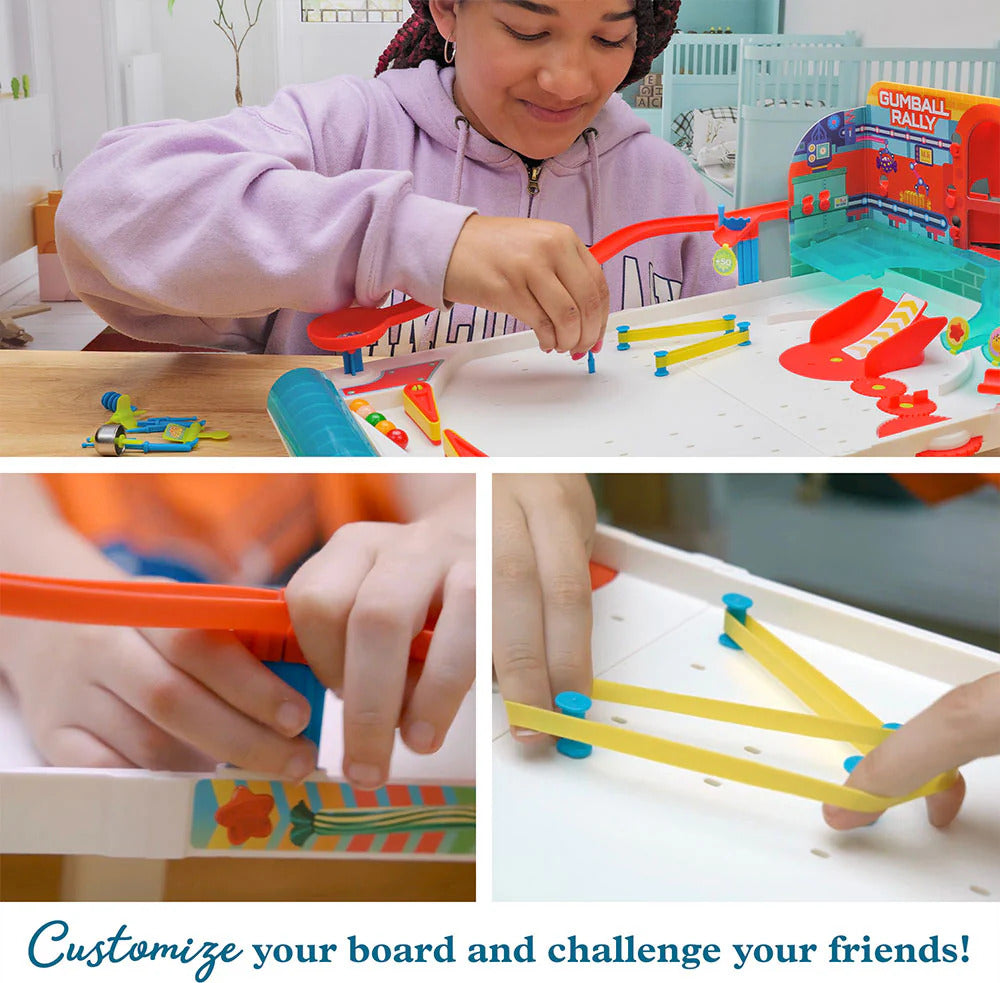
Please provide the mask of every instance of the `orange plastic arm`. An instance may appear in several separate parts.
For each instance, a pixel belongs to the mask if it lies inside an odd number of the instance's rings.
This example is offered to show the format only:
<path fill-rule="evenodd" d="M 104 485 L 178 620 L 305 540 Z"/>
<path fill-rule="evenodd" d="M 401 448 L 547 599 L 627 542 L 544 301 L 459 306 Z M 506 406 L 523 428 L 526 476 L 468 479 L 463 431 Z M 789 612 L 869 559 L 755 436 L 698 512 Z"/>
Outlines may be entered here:
<path fill-rule="evenodd" d="M 235 631 L 241 640 L 259 659 L 305 662 L 295 640 L 283 590 L 223 585 L 136 581 L 99 581 L 52 578 L 0 572 L 0 615 L 50 621 L 149 628 L 174 628 Z M 424 661 L 436 619 L 431 617 L 411 645 L 410 659 Z"/>
<path fill-rule="evenodd" d="M 353 307 L 320 315 L 308 325 L 308 335 L 313 344 L 325 350 L 341 353 L 356 350 L 375 344 L 390 327 L 432 312 L 434 308 L 409 300 L 386 308 Z M 589 251 L 602 265 L 626 247 L 644 239 L 666 235 L 715 230 L 718 220 L 718 215 L 705 214 L 655 219 L 633 224 L 610 234 L 593 245 Z M 787 218 L 791 209 L 788 200 L 732 211 L 727 217 L 746 217 L 759 222 Z"/>

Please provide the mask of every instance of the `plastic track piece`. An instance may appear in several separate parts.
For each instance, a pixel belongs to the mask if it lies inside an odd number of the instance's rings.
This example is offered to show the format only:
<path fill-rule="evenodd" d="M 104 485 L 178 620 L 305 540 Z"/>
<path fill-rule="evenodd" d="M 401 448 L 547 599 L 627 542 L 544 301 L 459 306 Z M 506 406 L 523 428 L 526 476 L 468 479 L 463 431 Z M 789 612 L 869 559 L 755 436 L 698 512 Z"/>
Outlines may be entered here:
<path fill-rule="evenodd" d="M 449 429 L 443 429 L 445 455 L 453 457 L 488 457 L 485 453 L 481 451 L 454 431 Z"/>
<path fill-rule="evenodd" d="M 406 413 L 434 445 L 440 445 L 442 441 L 440 419 L 433 389 L 429 383 L 423 382 L 416 382 L 403 387 L 403 405 Z"/>
<path fill-rule="evenodd" d="M 95 581 L 40 577 L 0 572 L 0 615 L 79 624 L 95 624 L 150 628 L 159 627 L 213 630 L 234 630 L 255 656 L 264 661 L 304 662 L 302 654 L 294 637 L 283 590 L 211 584 L 160 583 L 149 581 Z M 411 645 L 410 657 L 423 662 L 432 634 L 434 621 L 430 620 Z"/>

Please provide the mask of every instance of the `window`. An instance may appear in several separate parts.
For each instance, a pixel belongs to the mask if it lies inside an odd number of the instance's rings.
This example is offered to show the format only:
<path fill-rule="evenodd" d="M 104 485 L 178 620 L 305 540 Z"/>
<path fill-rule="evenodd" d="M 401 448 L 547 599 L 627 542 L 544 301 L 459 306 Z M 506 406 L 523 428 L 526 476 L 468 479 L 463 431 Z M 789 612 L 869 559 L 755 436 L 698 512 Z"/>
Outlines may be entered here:
<path fill-rule="evenodd" d="M 301 0 L 301 18 L 303 22 L 401 22 L 407 19 L 404 15 L 405 0 Z"/>

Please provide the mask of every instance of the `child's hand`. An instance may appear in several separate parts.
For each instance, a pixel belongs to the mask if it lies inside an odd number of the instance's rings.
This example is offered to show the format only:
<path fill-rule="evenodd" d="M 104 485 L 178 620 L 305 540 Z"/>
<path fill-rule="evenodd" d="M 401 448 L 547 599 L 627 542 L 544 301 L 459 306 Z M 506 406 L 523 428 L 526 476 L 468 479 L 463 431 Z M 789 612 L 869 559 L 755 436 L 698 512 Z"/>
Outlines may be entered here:
<path fill-rule="evenodd" d="M 877 795 L 896 796 L 909 794 L 940 773 L 947 772 L 977 758 L 1000 754 L 1000 673 L 993 673 L 976 681 L 956 688 L 911 720 L 860 761 L 845 784 Z M 965 793 L 964 779 L 959 775 L 955 784 L 947 790 L 928 797 L 926 801 L 929 821 L 936 827 L 946 827 L 958 815 Z M 826 805 L 822 809 L 827 823 L 835 829 L 844 830 L 870 824 L 880 813 L 861 813 Z"/>
<path fill-rule="evenodd" d="M 535 219 L 490 217 L 473 214 L 466 222 L 455 245 L 446 274 L 444 295 L 450 302 L 470 304 L 513 315 L 533 329 L 544 351 L 556 350 L 580 356 L 594 348 L 603 336 L 609 314 L 610 292 L 601 267 L 569 225 Z"/>
<path fill-rule="evenodd" d="M 291 578 L 285 592 L 295 634 L 304 654 L 321 681 L 344 699 L 344 774 L 356 787 L 375 788 L 386 782 L 396 727 L 409 747 L 421 754 L 438 750 L 474 678 L 475 622 L 474 518 L 471 506 L 448 504 L 409 524 L 363 522 L 344 526 Z M 410 643 L 422 629 L 431 611 L 441 609 L 424 666 L 409 664 Z"/>
<path fill-rule="evenodd" d="M 146 630 L 1 618 L 0 627 L 0 670 L 13 688 L 29 733 L 42 755 L 53 765 L 73 767 L 140 767 L 177 770 L 201 770 L 223 761 L 300 780 L 314 768 L 316 749 L 307 739 L 294 737 L 306 725 L 308 708 L 304 699 L 270 672 L 228 633 Z M 42 484 L 30 475 L 3 475 L 0 480 L 4 509 L 0 514 L 0 568 L 24 573 L 96 580 L 121 580 L 123 572 L 66 523 Z"/>
<path fill-rule="evenodd" d="M 315 768 L 316 748 L 304 738 L 296 738 L 309 719 L 306 701 L 267 669 L 228 633 L 93 626 L 4 618 L 2 668 L 17 697 L 25 724 L 39 752 L 53 765 L 71 767 L 137 767 L 183 771 L 213 769 L 217 761 L 277 774 L 299 781 Z"/>
<path fill-rule="evenodd" d="M 566 689 L 588 694 L 592 687 L 591 641 L 592 617 L 589 560 L 595 531 L 596 510 L 589 484 L 582 475 L 495 475 L 493 490 L 493 659 L 499 686 L 505 699 L 551 710 L 553 696 Z M 512 732 L 516 738 L 529 739 L 538 735 Z"/>

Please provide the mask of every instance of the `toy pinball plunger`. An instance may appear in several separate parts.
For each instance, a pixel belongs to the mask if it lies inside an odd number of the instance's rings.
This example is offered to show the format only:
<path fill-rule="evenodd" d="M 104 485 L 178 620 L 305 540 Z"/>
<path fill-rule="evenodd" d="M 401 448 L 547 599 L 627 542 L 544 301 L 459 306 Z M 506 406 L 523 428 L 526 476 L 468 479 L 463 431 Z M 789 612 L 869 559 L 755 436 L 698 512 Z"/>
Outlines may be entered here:
<path fill-rule="evenodd" d="M 570 758 L 586 758 L 595 746 L 762 788 L 787 793 L 861 812 L 879 812 L 906 801 L 934 794 L 954 785 L 956 772 L 941 774 L 907 797 L 884 797 L 759 763 L 585 719 L 594 699 L 811 737 L 846 742 L 864 754 L 887 739 L 899 725 L 883 722 L 748 614 L 752 601 L 741 594 L 726 594 L 722 600 L 726 607 L 721 644 L 744 651 L 814 711 L 811 715 L 673 693 L 596 679 L 590 697 L 569 691 L 558 695 L 555 702 L 561 713 L 511 702 L 505 704 L 510 725 L 558 736 L 557 750 Z M 849 772 L 860 758 L 854 755 L 843 762 Z"/>
<path fill-rule="evenodd" d="M 312 714 L 303 735 L 318 745 L 321 732 L 325 690 L 306 661 L 294 635 L 283 590 L 210 584 L 154 583 L 142 581 L 97 581 L 50 578 L 0 572 L 0 615 L 62 622 L 145 628 L 176 628 L 230 631 L 263 664 L 307 699 Z M 410 660 L 423 663 L 430 645 L 434 618 L 411 642 Z"/>

